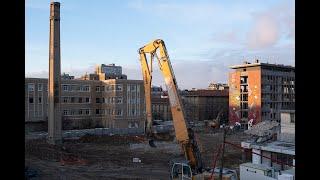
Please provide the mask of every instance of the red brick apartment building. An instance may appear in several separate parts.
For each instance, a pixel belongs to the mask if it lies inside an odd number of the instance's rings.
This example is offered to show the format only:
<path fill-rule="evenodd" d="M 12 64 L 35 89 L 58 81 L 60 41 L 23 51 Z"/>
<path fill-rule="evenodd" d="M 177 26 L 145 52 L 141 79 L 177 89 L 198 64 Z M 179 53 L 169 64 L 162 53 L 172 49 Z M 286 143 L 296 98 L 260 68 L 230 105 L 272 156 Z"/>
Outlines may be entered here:
<path fill-rule="evenodd" d="M 244 62 L 244 64 L 231 66 L 234 71 L 229 73 L 229 123 L 233 124 L 239 121 L 245 129 L 249 121 L 253 119 L 253 124 L 267 120 L 271 120 L 280 121 L 280 110 L 295 110 L 295 67 L 278 64 L 261 63 L 258 59 L 254 63 Z"/>

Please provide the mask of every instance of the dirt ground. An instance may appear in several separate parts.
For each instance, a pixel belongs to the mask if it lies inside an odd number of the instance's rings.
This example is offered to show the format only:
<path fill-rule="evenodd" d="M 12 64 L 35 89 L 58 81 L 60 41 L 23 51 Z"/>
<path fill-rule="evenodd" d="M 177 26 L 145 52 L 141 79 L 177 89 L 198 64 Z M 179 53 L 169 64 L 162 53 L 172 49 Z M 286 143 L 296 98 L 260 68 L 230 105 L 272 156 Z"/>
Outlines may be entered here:
<path fill-rule="evenodd" d="M 145 137 L 131 136 L 109 136 L 99 137 L 88 136 L 75 140 L 65 140 L 61 147 L 49 145 L 43 140 L 25 140 L 25 166 L 31 170 L 35 171 L 36 176 L 30 179 L 77 179 L 81 180 L 94 179 L 168 179 L 169 175 L 169 169 L 168 165 L 170 159 L 177 156 L 180 152 L 178 144 L 174 141 L 170 141 L 162 142 L 156 141 L 157 148 L 149 147 L 148 143 L 142 140 Z M 214 133 L 210 132 L 197 132 L 197 137 L 200 139 L 199 144 L 202 151 L 202 158 L 207 167 L 212 167 L 213 156 L 222 140 L 222 131 Z M 225 159 L 224 167 L 238 170 L 241 159 L 241 151 L 226 144 Z M 240 145 L 240 142 L 249 137 L 241 132 L 226 136 L 226 140 Z M 133 158 L 139 158 L 142 162 L 133 162 Z M 217 167 L 220 163 L 220 159 L 217 163 Z"/>

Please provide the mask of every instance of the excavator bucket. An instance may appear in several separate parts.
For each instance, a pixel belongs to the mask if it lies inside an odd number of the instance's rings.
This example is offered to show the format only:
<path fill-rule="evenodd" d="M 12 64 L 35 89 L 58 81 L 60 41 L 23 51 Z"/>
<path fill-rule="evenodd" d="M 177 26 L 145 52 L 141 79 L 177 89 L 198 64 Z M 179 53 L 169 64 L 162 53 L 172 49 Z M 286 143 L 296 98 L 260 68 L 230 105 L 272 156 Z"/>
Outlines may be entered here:
<path fill-rule="evenodd" d="M 156 148 L 157 147 L 154 143 L 154 140 L 152 139 L 148 141 L 150 142 L 149 143 L 150 147 Z"/>

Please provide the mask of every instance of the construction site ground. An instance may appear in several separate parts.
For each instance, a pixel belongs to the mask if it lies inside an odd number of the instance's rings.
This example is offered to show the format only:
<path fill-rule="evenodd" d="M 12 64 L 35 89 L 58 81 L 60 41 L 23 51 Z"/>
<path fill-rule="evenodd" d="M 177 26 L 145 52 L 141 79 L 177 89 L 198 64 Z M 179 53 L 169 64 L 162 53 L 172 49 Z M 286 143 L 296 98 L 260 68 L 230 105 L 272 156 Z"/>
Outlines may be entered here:
<path fill-rule="evenodd" d="M 148 145 L 148 142 L 142 141 L 143 136 L 123 136 L 116 135 L 112 136 L 84 136 L 79 139 L 69 140 L 65 140 L 62 146 L 55 146 L 47 144 L 44 139 L 25 139 L 25 166 L 34 172 L 32 179 L 77 179 L 81 180 L 88 179 L 169 179 L 169 160 L 179 155 L 181 151 L 178 145 L 175 141 L 154 141 L 158 148 L 153 148 Z M 212 167 L 213 163 L 213 157 L 219 146 L 222 141 L 222 130 L 214 132 L 203 130 L 197 132 L 200 148 L 202 152 L 202 158 L 207 167 Z M 239 173 L 239 164 L 243 163 L 241 150 L 226 144 L 224 163 L 224 167 L 237 170 Z M 227 135 L 226 140 L 234 143 L 240 145 L 241 141 L 249 137 L 241 131 Z M 140 162 L 133 162 L 133 158 L 139 158 Z M 220 158 L 217 162 L 218 167 L 220 163 Z"/>

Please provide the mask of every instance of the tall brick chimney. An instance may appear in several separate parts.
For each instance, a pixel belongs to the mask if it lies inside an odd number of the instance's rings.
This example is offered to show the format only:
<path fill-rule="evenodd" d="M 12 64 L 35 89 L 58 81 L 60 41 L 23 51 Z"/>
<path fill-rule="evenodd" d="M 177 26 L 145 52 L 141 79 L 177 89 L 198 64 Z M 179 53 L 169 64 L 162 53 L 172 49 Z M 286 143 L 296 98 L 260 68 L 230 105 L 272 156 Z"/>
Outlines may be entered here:
<path fill-rule="evenodd" d="M 61 65 L 60 42 L 60 2 L 50 2 L 50 28 L 49 51 L 49 70 L 48 93 L 48 133 L 47 142 L 54 145 L 62 143 L 62 116 L 60 108 L 61 76 Z"/>

